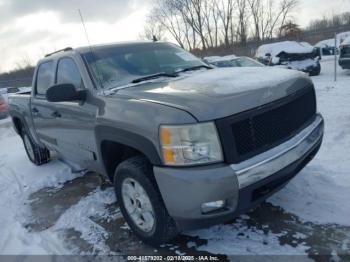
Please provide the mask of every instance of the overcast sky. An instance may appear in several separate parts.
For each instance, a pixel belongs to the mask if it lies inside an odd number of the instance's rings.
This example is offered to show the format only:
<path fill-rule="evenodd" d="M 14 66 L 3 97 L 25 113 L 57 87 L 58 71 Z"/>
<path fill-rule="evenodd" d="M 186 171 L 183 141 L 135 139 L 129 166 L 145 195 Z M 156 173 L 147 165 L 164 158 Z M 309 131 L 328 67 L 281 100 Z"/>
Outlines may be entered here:
<path fill-rule="evenodd" d="M 144 19 L 152 4 L 152 0 L 29 0 L 0 0 L 0 72 L 8 71 L 16 67 L 16 63 L 24 59 L 30 59 L 33 63 L 48 52 L 68 46 L 74 47 L 88 45 L 85 36 L 80 20 L 77 9 L 81 9 L 83 14 L 91 43 L 94 44 L 138 39 L 143 27 Z M 341 12 L 350 11 L 350 0 L 300 0 L 300 4 L 294 15 L 298 24 L 305 26 L 310 20 L 320 18 L 325 15 L 330 15 Z"/>

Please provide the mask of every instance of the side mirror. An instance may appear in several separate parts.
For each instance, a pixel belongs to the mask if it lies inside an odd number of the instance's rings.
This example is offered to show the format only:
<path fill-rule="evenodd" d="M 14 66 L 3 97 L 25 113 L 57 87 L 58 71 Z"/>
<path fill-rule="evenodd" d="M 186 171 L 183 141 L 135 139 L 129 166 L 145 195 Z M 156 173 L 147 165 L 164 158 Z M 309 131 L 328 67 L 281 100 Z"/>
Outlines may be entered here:
<path fill-rule="evenodd" d="M 86 96 L 86 92 L 84 91 L 77 91 L 74 85 L 72 84 L 58 84 L 53 86 L 52 86 L 47 90 L 46 95 L 46 99 L 50 102 L 56 102 L 75 101 L 84 101 Z"/>

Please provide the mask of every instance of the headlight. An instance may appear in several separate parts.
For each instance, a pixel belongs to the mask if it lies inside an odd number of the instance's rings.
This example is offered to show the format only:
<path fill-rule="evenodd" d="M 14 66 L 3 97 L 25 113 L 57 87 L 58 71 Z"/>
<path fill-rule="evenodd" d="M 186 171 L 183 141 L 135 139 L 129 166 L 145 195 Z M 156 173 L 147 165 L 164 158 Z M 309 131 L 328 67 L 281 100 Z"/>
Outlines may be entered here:
<path fill-rule="evenodd" d="M 165 165 L 179 166 L 203 164 L 215 163 L 223 161 L 223 158 L 221 146 L 214 123 L 210 122 L 208 123 L 176 126 L 164 125 L 160 127 L 160 138 L 161 148 L 163 155 L 163 160 Z"/>

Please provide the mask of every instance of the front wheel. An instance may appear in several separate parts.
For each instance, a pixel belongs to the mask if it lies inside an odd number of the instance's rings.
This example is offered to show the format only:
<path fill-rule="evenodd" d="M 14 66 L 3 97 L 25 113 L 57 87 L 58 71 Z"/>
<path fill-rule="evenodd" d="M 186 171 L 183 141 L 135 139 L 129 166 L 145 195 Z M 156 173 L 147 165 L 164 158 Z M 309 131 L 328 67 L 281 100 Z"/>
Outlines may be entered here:
<path fill-rule="evenodd" d="M 320 74 L 321 70 L 321 65 L 319 64 L 315 67 L 317 68 L 315 68 L 308 74 L 311 76 L 318 76 Z"/>
<path fill-rule="evenodd" d="M 24 129 L 22 132 L 22 138 L 23 142 L 27 155 L 31 162 L 38 166 L 46 163 L 49 162 L 50 158 L 50 153 L 48 149 L 40 147 L 40 146 L 36 144 L 34 140 L 31 137 L 28 131 Z"/>
<path fill-rule="evenodd" d="M 177 231 L 174 220 L 170 217 L 163 202 L 155 181 L 153 174 L 153 170 L 151 165 L 146 158 L 140 156 L 136 156 L 122 162 L 116 170 L 114 181 L 116 194 L 121 211 L 126 221 L 135 234 L 146 243 L 153 245 L 158 245 L 166 242 L 177 236 Z"/>

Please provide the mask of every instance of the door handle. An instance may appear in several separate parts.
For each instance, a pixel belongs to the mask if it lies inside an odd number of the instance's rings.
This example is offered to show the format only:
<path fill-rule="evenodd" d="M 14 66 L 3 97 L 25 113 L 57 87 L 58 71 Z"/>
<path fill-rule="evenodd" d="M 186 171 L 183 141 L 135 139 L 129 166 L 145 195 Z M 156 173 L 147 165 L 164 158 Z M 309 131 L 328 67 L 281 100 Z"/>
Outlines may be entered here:
<path fill-rule="evenodd" d="M 36 115 L 37 113 L 38 115 L 39 111 L 38 109 L 34 107 L 33 109 L 32 107 L 32 113 Z"/>
<path fill-rule="evenodd" d="M 62 115 L 58 112 L 56 111 L 52 113 L 51 116 L 55 118 L 60 118 L 61 116 Z"/>

